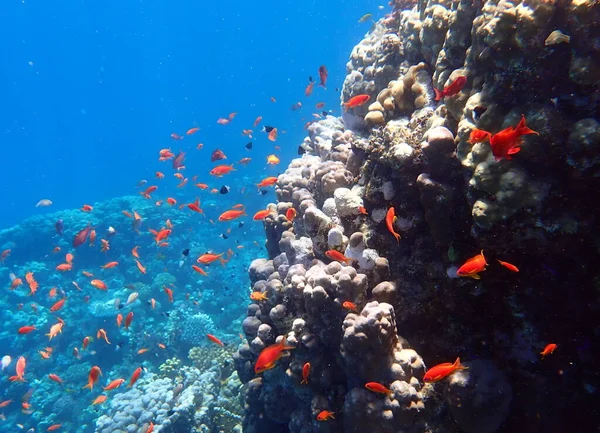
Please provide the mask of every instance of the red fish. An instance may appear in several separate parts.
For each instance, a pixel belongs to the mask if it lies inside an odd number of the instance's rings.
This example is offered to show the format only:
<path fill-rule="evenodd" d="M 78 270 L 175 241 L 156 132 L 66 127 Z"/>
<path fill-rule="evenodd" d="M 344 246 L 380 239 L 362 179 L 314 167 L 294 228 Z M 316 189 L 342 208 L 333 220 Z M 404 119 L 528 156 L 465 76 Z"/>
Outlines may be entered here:
<path fill-rule="evenodd" d="M 464 76 L 459 76 L 454 80 L 447 86 L 441 91 L 434 87 L 435 97 L 435 101 L 438 101 L 445 97 L 450 97 L 454 96 L 460 92 L 463 88 L 467 81 L 467 78 Z"/>
<path fill-rule="evenodd" d="M 258 220 L 264 220 L 268 215 L 272 213 L 273 212 L 269 209 L 265 209 L 267 210 L 263 210 L 256 212 L 254 216 L 253 215 L 253 220 L 257 221 Z"/>
<path fill-rule="evenodd" d="M 345 301 L 344 303 L 343 301 L 342 307 L 349 311 L 356 311 L 357 309 L 357 307 L 353 302 L 349 301 Z"/>
<path fill-rule="evenodd" d="M 370 382 L 366 384 L 365 383 L 365 388 L 373 392 L 378 393 L 385 394 L 389 396 L 393 394 L 392 390 L 389 389 L 383 385 L 377 382 Z"/>
<path fill-rule="evenodd" d="M 394 229 L 394 222 L 395 222 L 397 218 L 395 215 L 395 211 L 394 207 L 390 207 L 386 215 L 386 225 L 390 233 L 392 233 L 398 242 L 401 238 L 401 237 Z"/>
<path fill-rule="evenodd" d="M 547 344 L 543 350 L 543 351 L 539 353 L 542 355 L 542 359 L 546 356 L 553 353 L 559 345 L 552 343 L 551 344 Z"/>
<path fill-rule="evenodd" d="M 519 272 L 519 269 L 514 265 L 505 261 L 497 260 L 501 265 L 513 272 Z"/>
<path fill-rule="evenodd" d="M 255 120 L 253 124 L 254 127 L 258 126 L 258 125 L 262 120 L 262 116 L 258 116 Z"/>
<path fill-rule="evenodd" d="M 24 373 L 26 365 L 26 359 L 22 356 L 20 356 L 17 361 L 16 368 L 16 375 L 9 378 L 9 380 L 13 382 L 16 381 L 25 382 L 24 377 Z"/>
<path fill-rule="evenodd" d="M 218 345 L 223 346 L 224 346 L 224 343 L 219 339 L 213 335 L 209 334 L 206 334 L 207 338 Z"/>
<path fill-rule="evenodd" d="M 268 138 L 269 140 L 274 142 L 277 140 L 278 132 L 277 128 L 273 128 L 268 134 Z"/>
<path fill-rule="evenodd" d="M 319 86 L 326 87 L 326 83 L 328 76 L 328 71 L 325 65 L 321 65 L 323 66 L 320 66 L 318 71 L 320 80 L 319 85 Z"/>
<path fill-rule="evenodd" d="M 187 204 L 187 207 L 191 210 L 195 212 L 204 214 L 203 210 L 200 207 L 200 203 L 198 198 L 196 198 L 196 200 L 192 203 Z"/>
<path fill-rule="evenodd" d="M 131 376 L 130 381 L 127 387 L 132 387 L 136 382 L 139 378 L 142 372 L 142 367 L 138 367 Z"/>
<path fill-rule="evenodd" d="M 170 302 L 173 303 L 173 293 L 172 289 L 168 288 L 169 287 L 164 286 L 164 291 L 167 295 L 169 299 Z M 152 307 L 153 309 L 155 304 L 153 302 L 153 307 Z"/>
<path fill-rule="evenodd" d="M 479 254 L 467 260 L 457 271 L 457 275 L 463 277 L 470 277 L 474 279 L 479 279 L 481 278 L 478 274 L 486 269 L 487 263 L 483 254 L 483 249 Z"/>
<path fill-rule="evenodd" d="M 464 366 L 460 362 L 460 358 L 457 358 L 454 363 L 443 363 L 435 366 L 428 370 L 424 376 L 423 380 L 427 383 L 437 382 L 447 377 L 455 372 L 459 370 L 464 370 L 469 368 Z"/>
<path fill-rule="evenodd" d="M 214 151 L 213 152 L 211 156 L 211 161 L 214 162 L 220 160 L 227 159 L 226 155 L 219 149 L 218 149 Z"/>
<path fill-rule="evenodd" d="M 192 265 L 192 269 L 196 272 L 201 274 L 202 275 L 206 276 L 208 275 L 203 269 L 196 265 Z"/>
<path fill-rule="evenodd" d="M 534 134 L 539 135 L 539 133 L 527 127 L 524 114 L 516 127 L 509 127 L 491 136 L 490 140 L 490 144 L 492 148 L 492 152 L 496 160 L 504 158 L 511 161 L 511 156 L 519 152 L 523 143 L 522 135 Z"/>
<path fill-rule="evenodd" d="M 183 137 L 176 133 L 171 133 L 170 136 L 173 140 L 182 140 L 183 138 Z"/>
<path fill-rule="evenodd" d="M 194 128 L 190 128 L 186 133 L 187 136 L 188 134 L 188 136 L 193 134 L 199 131 L 201 129 L 198 127 L 192 127 Z"/>
<path fill-rule="evenodd" d="M 134 313 L 133 312 L 129 312 L 126 317 L 125 320 L 124 325 L 125 329 L 128 329 L 132 322 L 134 315 Z"/>
<path fill-rule="evenodd" d="M 470 134 L 469 138 L 468 143 L 473 144 L 488 141 L 491 137 L 491 133 L 487 131 L 479 129 L 473 129 Z"/>
<path fill-rule="evenodd" d="M 62 385 L 63 383 L 63 381 L 58 375 L 54 374 L 48 374 L 48 378 L 53 381 Z"/>
<path fill-rule="evenodd" d="M 101 369 L 97 366 L 93 366 L 90 370 L 88 377 L 88 384 L 82 388 L 88 388 L 92 390 L 94 385 L 102 374 Z"/>
<path fill-rule="evenodd" d="M 55 303 L 50 309 L 51 312 L 55 312 L 60 310 L 63 306 L 65 302 L 66 298 L 63 298 Z"/>
<path fill-rule="evenodd" d="M 302 372 L 302 379 L 301 384 L 308 384 L 308 380 L 311 368 L 311 364 L 308 362 L 306 362 L 303 367 Z"/>
<path fill-rule="evenodd" d="M 335 419 L 334 414 L 335 413 L 327 410 L 323 410 L 318 414 L 316 419 L 319 421 L 326 421 L 329 419 Z"/>
<path fill-rule="evenodd" d="M 346 257 L 345 255 L 338 251 L 334 250 L 329 250 L 325 252 L 325 255 L 332 260 L 345 263 L 348 264 L 352 263 L 353 259 Z"/>
<path fill-rule="evenodd" d="M 309 96 L 312 94 L 315 82 L 310 79 L 309 83 L 305 89 L 305 96 Z"/>
<path fill-rule="evenodd" d="M 296 210 L 293 208 L 289 208 L 286 212 L 285 216 L 288 221 L 293 222 L 297 214 Z"/>
<path fill-rule="evenodd" d="M 261 181 L 260 183 L 256 184 L 259 189 L 263 187 L 266 187 L 274 185 L 277 182 L 278 178 L 273 176 L 272 177 L 268 177 L 262 180 Z"/>
<path fill-rule="evenodd" d="M 31 326 L 24 326 L 19 328 L 18 330 L 18 334 L 22 335 L 27 334 L 33 331 L 37 330 L 37 328 L 33 325 L 29 325 Z"/>
<path fill-rule="evenodd" d="M 89 235 L 91 230 L 92 230 L 91 221 L 86 227 L 78 232 L 75 236 L 72 243 L 73 247 L 77 247 L 83 244 L 86 240 Z"/>
<path fill-rule="evenodd" d="M 117 379 L 115 379 L 109 383 L 106 387 L 103 388 L 104 391 L 113 390 L 121 386 L 125 381 L 125 379 L 119 378 Z"/>
<path fill-rule="evenodd" d="M 325 105 L 325 103 L 324 102 L 320 102 L 315 105 L 316 109 L 322 109 Z"/>
<path fill-rule="evenodd" d="M 267 347 L 261 351 L 255 364 L 254 370 L 256 374 L 260 373 L 273 368 L 276 366 L 276 362 L 281 358 L 283 351 L 287 350 L 294 349 L 294 346 L 285 346 L 285 337 L 283 337 L 279 343 Z"/>
<path fill-rule="evenodd" d="M 344 108 L 346 111 L 350 108 L 355 108 L 363 105 L 370 100 L 370 96 L 366 94 L 361 94 L 353 97 L 349 100 L 348 101 L 343 103 Z"/>

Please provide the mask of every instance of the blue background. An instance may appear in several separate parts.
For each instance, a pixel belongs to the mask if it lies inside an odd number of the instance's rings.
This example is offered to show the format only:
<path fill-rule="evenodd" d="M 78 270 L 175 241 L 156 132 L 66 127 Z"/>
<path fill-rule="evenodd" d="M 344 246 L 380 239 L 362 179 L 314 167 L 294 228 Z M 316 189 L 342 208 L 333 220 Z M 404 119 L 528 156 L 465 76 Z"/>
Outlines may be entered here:
<path fill-rule="evenodd" d="M 306 132 L 301 128 L 315 109 L 294 113 L 288 107 L 297 101 L 305 101 L 304 90 L 310 74 L 318 81 L 318 67 L 323 63 L 330 69 L 327 91 L 316 87 L 309 105 L 323 101 L 339 115 L 339 93 L 351 49 L 370 28 L 370 23 L 356 23 L 363 14 L 371 11 L 377 19 L 390 9 L 378 10 L 379 1 L 273 1 L 269 2 L 141 1 L 66 1 L 58 2 L 5 0 L 0 7 L 4 18 L 0 31 L 4 54 L 0 62 L 0 81 L 3 87 L 0 117 L 0 190 L 2 194 L 1 229 L 30 215 L 70 208 L 133 192 L 138 181 L 151 175 L 157 167 L 158 148 L 168 147 L 189 150 L 202 141 L 208 153 L 218 147 L 242 155 L 247 138 L 240 135 L 241 128 L 251 128 L 256 115 L 264 116 L 263 124 L 274 124 L 289 132 L 277 142 L 282 148 L 282 167 L 293 157 Z M 196 125 L 203 129 L 184 143 L 169 139 L 171 132 L 182 133 Z M 233 127 L 215 124 L 217 119 L 233 111 L 240 112 Z M 51 208 L 35 208 L 36 202 L 45 197 L 55 202 Z M 270 95 L 278 98 L 275 105 L 269 101 Z"/>

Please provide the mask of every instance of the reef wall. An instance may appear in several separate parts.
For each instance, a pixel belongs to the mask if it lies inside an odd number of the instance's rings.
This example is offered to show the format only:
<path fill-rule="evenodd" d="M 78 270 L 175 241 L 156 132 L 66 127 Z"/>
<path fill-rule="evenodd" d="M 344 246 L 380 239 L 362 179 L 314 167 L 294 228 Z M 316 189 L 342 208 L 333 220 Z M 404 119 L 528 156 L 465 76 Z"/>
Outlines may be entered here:
<path fill-rule="evenodd" d="M 346 110 L 342 119 L 331 116 L 310 125 L 302 146 L 303 152 L 277 180 L 277 214 L 265 219 L 269 257 L 255 260 L 249 270 L 252 288 L 267 298 L 250 304 L 242 327 L 249 344 L 242 344 L 234 358 L 240 379 L 247 384 L 244 432 L 473 432 L 592 431 L 600 424 L 592 409 L 600 384 L 594 360 L 599 356 L 599 248 L 596 192 L 600 184 L 600 120 L 600 4 L 592 0 L 556 1 L 394 1 L 394 12 L 379 21 L 351 53 L 341 97 L 342 103 L 357 95 L 369 95 L 371 103 Z M 258 375 L 253 370 L 260 351 L 283 338 L 292 349 L 273 368 Z M 423 383 L 425 368 L 459 357 L 468 368 L 437 384 Z M 483 249 L 488 265 L 480 280 L 456 277 L 457 266 Z M 515 132 L 522 117 L 532 132 L 512 140 L 513 147 L 499 157 L 502 138 Z M 371 392 L 364 385 L 374 380 L 390 388 L 389 396 Z M 556 353 L 541 361 L 539 353 L 549 341 L 560 345 Z M 324 253 L 333 250 L 343 253 L 349 263 L 332 262 Z M 497 263 L 498 258 L 518 265 L 520 272 L 514 273 Z M 316 416 L 323 410 L 333 411 L 335 418 L 320 422 Z M 474 140 L 474 130 L 491 131 L 487 140 Z M 301 384 L 304 364 L 311 363 L 308 384 Z M 397 217 L 388 229 L 385 218 L 391 207 Z M 284 215 L 291 206 L 298 212 L 293 222 Z M 450 91 L 459 77 L 465 83 L 452 95 Z M 432 87 L 449 94 L 436 99 Z M 398 242 L 389 229 L 399 232 Z"/>

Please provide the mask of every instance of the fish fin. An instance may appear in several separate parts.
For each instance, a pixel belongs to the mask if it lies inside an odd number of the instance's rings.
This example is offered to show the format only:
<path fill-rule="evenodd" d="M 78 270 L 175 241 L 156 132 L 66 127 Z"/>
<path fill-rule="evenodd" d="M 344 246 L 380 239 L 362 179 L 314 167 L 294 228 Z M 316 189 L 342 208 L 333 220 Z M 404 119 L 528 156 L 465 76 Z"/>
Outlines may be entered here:
<path fill-rule="evenodd" d="M 435 95 L 435 101 L 438 101 L 442 99 L 443 95 L 442 91 L 438 90 L 437 88 L 433 87 L 433 88 Z"/>
<path fill-rule="evenodd" d="M 522 149 L 519 147 L 514 147 L 508 150 L 508 155 L 513 155 L 518 153 Z"/>
<path fill-rule="evenodd" d="M 464 370 L 469 368 L 461 364 L 460 360 L 460 356 L 459 358 L 458 356 L 454 364 L 453 365 L 454 368 L 458 370 Z"/>
<path fill-rule="evenodd" d="M 474 274 L 469 274 L 470 277 L 477 280 L 479 280 L 482 278 L 476 273 L 472 273 Z"/>
<path fill-rule="evenodd" d="M 522 113 L 522 117 L 520 121 L 515 129 L 520 135 L 524 135 L 533 134 L 539 135 L 539 133 L 527 127 L 525 117 Z"/>

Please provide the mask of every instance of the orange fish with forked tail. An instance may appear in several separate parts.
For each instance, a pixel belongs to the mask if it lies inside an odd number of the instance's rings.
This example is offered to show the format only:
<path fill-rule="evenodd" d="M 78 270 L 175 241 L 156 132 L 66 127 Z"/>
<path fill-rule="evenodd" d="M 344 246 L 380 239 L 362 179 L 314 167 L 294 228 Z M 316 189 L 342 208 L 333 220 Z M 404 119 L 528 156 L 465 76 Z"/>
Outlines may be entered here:
<path fill-rule="evenodd" d="M 101 369 L 97 366 L 93 366 L 90 370 L 88 377 L 88 384 L 82 388 L 88 388 L 92 390 L 94 385 L 102 374 Z"/>
<path fill-rule="evenodd" d="M 346 111 L 351 108 L 355 108 L 363 105 L 369 101 L 370 99 L 370 95 L 365 94 L 361 94 L 353 97 L 348 100 L 348 101 L 343 103 L 344 108 Z"/>
<path fill-rule="evenodd" d="M 261 351 L 255 364 L 254 370 L 256 374 L 261 373 L 265 371 L 273 368 L 276 366 L 276 362 L 282 357 L 283 351 L 288 350 L 294 349 L 294 346 L 285 346 L 285 337 L 283 337 L 279 343 L 267 347 Z"/>
<path fill-rule="evenodd" d="M 470 277 L 474 279 L 480 279 L 479 273 L 486 269 L 487 263 L 482 250 L 479 254 L 467 260 L 457 271 L 457 276 L 466 277 Z"/>
<path fill-rule="evenodd" d="M 527 127 L 524 114 L 515 128 L 511 126 L 493 135 L 487 131 L 476 129 L 471 132 L 469 140 L 471 144 L 479 142 L 483 142 L 489 140 L 493 154 L 496 160 L 504 159 L 511 160 L 513 155 L 520 152 L 523 141 L 522 136 L 534 134 L 539 135 L 539 133 Z"/>
<path fill-rule="evenodd" d="M 469 368 L 464 366 L 460 362 L 460 358 L 457 358 L 454 363 L 445 363 L 439 364 L 435 366 L 428 370 L 424 376 L 423 381 L 427 383 L 437 382 L 445 378 L 459 370 L 464 370 Z"/>
<path fill-rule="evenodd" d="M 394 229 L 394 224 L 397 219 L 395 215 L 395 211 L 394 207 L 390 207 L 387 212 L 385 222 L 386 220 L 386 225 L 390 233 L 392 233 L 398 242 L 401 238 L 400 234 L 397 233 Z"/>

